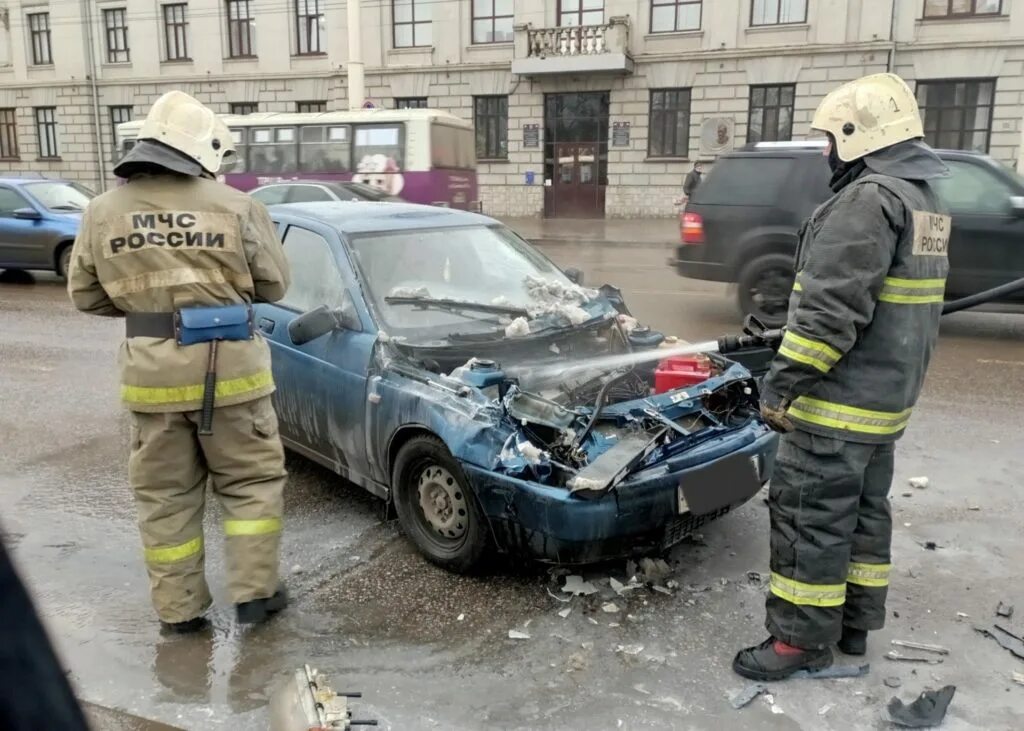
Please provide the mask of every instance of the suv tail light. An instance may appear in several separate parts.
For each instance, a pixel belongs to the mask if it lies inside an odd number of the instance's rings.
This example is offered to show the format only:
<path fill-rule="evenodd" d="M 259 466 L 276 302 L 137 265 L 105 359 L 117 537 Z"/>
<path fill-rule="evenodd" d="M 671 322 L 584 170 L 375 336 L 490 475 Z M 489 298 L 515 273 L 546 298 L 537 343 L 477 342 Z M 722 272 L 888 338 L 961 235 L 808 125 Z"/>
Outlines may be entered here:
<path fill-rule="evenodd" d="M 685 244 L 704 244 L 704 232 L 703 219 L 699 214 L 692 212 L 686 212 L 682 215 L 681 222 L 681 241 Z"/>

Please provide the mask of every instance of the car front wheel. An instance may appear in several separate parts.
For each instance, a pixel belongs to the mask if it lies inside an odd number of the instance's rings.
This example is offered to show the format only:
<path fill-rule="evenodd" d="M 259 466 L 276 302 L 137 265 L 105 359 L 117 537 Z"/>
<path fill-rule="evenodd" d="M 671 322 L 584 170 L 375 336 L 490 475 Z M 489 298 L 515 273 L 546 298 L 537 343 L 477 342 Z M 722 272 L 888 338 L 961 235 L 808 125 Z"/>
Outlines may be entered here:
<path fill-rule="evenodd" d="M 417 436 L 401 447 L 395 462 L 392 482 L 393 498 L 399 521 L 405 533 L 430 561 L 446 569 L 460 573 L 469 573 L 481 567 L 490 545 L 487 525 L 464 472 L 441 440 L 431 436 Z"/>
<path fill-rule="evenodd" d="M 67 279 L 70 267 L 72 251 L 72 245 L 65 245 L 63 249 L 60 252 L 57 263 L 58 269 L 57 274 L 65 279 Z"/>

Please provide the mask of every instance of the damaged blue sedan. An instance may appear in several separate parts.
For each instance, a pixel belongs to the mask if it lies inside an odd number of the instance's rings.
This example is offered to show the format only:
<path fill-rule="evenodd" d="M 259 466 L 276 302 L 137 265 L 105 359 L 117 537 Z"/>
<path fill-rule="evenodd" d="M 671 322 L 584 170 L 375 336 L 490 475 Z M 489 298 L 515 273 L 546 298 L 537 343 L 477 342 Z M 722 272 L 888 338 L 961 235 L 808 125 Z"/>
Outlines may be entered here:
<path fill-rule="evenodd" d="M 428 559 L 453 571 L 471 571 L 494 552 L 564 564 L 577 564 L 662 550 L 751 498 L 771 476 L 777 439 L 758 417 L 756 383 L 745 367 L 714 355 L 705 358 L 706 373 L 683 387 L 672 387 L 656 376 L 661 354 L 672 354 L 663 336 L 637 324 L 614 288 L 586 289 L 516 234 L 490 218 L 462 211 L 397 203 L 287 204 L 271 210 L 292 269 L 292 284 L 281 302 L 256 305 L 257 326 L 272 345 L 275 401 L 285 445 L 392 503 L 404 532 Z"/>

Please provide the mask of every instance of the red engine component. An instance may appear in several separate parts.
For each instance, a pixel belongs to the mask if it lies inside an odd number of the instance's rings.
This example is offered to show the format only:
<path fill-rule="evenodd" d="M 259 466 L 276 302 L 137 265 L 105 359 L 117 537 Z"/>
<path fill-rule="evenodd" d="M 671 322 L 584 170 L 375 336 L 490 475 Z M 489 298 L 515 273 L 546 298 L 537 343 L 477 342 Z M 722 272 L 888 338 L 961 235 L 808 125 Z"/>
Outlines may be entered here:
<path fill-rule="evenodd" d="M 706 355 L 697 354 L 682 356 L 670 357 L 660 362 L 655 371 L 655 393 L 660 393 L 701 383 L 711 377 L 712 373 L 710 360 Z"/>

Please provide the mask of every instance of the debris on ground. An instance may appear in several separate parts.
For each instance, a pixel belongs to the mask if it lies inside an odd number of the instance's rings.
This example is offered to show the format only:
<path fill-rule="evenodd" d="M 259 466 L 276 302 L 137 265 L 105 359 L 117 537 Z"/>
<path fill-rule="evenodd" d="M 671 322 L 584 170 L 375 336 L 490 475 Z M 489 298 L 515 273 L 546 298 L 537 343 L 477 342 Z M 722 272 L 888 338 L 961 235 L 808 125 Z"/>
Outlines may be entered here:
<path fill-rule="evenodd" d="M 927 550 L 933 551 L 937 549 L 942 547 L 938 545 L 935 541 L 926 541 L 919 544 Z"/>
<path fill-rule="evenodd" d="M 774 697 L 772 693 L 769 692 L 764 694 L 765 701 L 770 707 L 772 714 L 783 714 L 784 712 L 780 707 L 776 705 Z"/>
<path fill-rule="evenodd" d="M 1024 642 L 1019 637 L 998 625 L 994 625 L 995 629 L 1003 634 L 994 633 L 986 628 L 975 626 L 973 629 L 980 634 L 995 641 L 1006 650 L 1019 659 L 1024 660 Z"/>
<path fill-rule="evenodd" d="M 659 582 L 671 574 L 672 570 L 668 563 L 663 559 L 655 559 L 647 557 L 639 560 L 638 569 L 646 582 Z"/>
<path fill-rule="evenodd" d="M 762 580 L 762 576 L 759 572 L 755 571 L 748 571 L 746 575 L 748 580 L 753 583 L 760 583 Z"/>
<path fill-rule="evenodd" d="M 618 613 L 620 610 L 618 606 L 613 602 L 607 602 L 601 606 L 602 611 L 609 614 Z"/>
<path fill-rule="evenodd" d="M 609 583 L 613 591 L 620 596 L 630 591 L 642 588 L 641 584 L 637 583 L 635 576 L 630 578 L 628 583 L 624 584 L 613 577 L 609 577 Z"/>
<path fill-rule="evenodd" d="M 885 658 L 892 661 L 912 663 L 933 664 L 941 664 L 944 660 L 941 658 L 934 659 L 934 658 L 919 657 L 903 655 L 895 651 L 891 651 L 885 654 Z"/>
<path fill-rule="evenodd" d="M 890 642 L 894 646 L 936 653 L 942 655 L 948 655 L 950 651 L 946 648 L 942 646 L 895 639 Z"/>
<path fill-rule="evenodd" d="M 643 651 L 645 645 L 637 644 L 620 645 L 622 644 L 616 646 L 615 651 L 616 653 L 634 656 L 639 655 L 639 653 Z"/>
<path fill-rule="evenodd" d="M 973 505 L 969 505 L 967 509 L 970 511 L 979 511 L 981 510 L 980 506 L 971 504 Z"/>
<path fill-rule="evenodd" d="M 1012 618 L 1014 611 L 1014 606 L 1005 603 L 999 600 L 996 610 L 996 615 L 1000 617 L 1007 618 Z"/>
<path fill-rule="evenodd" d="M 594 625 L 598 625 L 599 624 L 597 620 L 596 620 L 592 617 L 587 617 L 588 622 Z"/>
<path fill-rule="evenodd" d="M 457 617 L 457 621 L 464 621 L 465 617 L 465 615 L 464 613 L 460 613 Z"/>
<path fill-rule="evenodd" d="M 567 603 L 571 602 L 571 597 L 561 597 L 554 594 L 548 587 L 547 593 L 554 599 L 562 603 Z"/>
<path fill-rule="evenodd" d="M 885 686 L 895 689 L 901 687 L 902 683 L 901 679 L 894 676 L 884 678 L 883 682 Z"/>
<path fill-rule="evenodd" d="M 563 619 L 568 617 L 572 611 L 572 608 L 566 608 L 559 611 L 558 614 Z"/>
<path fill-rule="evenodd" d="M 586 657 L 581 653 L 574 653 L 567 659 L 567 671 L 570 672 L 585 670 L 586 666 Z"/>
<path fill-rule="evenodd" d="M 899 698 L 894 696 L 890 701 L 887 707 L 887 720 L 902 727 L 911 728 L 925 728 L 939 725 L 943 720 L 956 689 L 954 685 L 948 685 L 940 689 L 922 692 L 918 698 L 908 705 L 903 703 Z"/>
<path fill-rule="evenodd" d="M 903 494 L 902 492 L 902 497 L 907 498 L 911 498 L 913 495 L 913 493 L 909 492 L 904 492 Z"/>
<path fill-rule="evenodd" d="M 644 695 L 651 695 L 651 692 L 642 684 L 636 684 L 632 686 L 635 691 Z"/>
<path fill-rule="evenodd" d="M 957 621 L 961 621 L 964 619 L 966 619 L 970 618 L 970 615 L 966 613 L 962 612 L 957 612 L 956 615 Z"/>
<path fill-rule="evenodd" d="M 1018 684 L 1024 686 L 1024 673 L 1012 672 L 1012 678 L 1013 682 Z"/>
<path fill-rule="evenodd" d="M 918 476 L 909 478 L 908 482 L 911 487 L 918 489 L 924 489 L 928 487 L 929 483 L 929 478 L 925 476 Z"/>
<path fill-rule="evenodd" d="M 508 630 L 508 638 L 518 640 L 526 640 L 530 639 L 530 634 L 517 630 Z"/>
<path fill-rule="evenodd" d="M 565 581 L 561 589 L 562 592 L 574 595 L 580 595 L 585 596 L 597 593 L 597 588 L 593 583 L 586 581 L 579 575 L 567 575 Z"/>
<path fill-rule="evenodd" d="M 800 670 L 789 676 L 794 679 L 834 679 L 839 678 L 862 677 L 868 674 L 870 670 L 870 664 L 855 666 L 851 665 L 843 666 L 830 666 L 826 668 L 815 670 Z"/>
<path fill-rule="evenodd" d="M 680 585 L 678 581 L 673 580 L 669 580 L 664 583 L 667 589 L 674 590 L 679 589 Z"/>
<path fill-rule="evenodd" d="M 760 684 L 753 684 L 744 688 L 735 694 L 730 698 L 730 702 L 733 708 L 738 710 L 746 706 L 757 697 L 768 692 L 767 686 Z"/>
<path fill-rule="evenodd" d="M 667 587 L 657 584 L 655 584 L 650 587 L 655 591 L 667 595 L 672 596 L 672 592 Z"/>
<path fill-rule="evenodd" d="M 818 711 L 818 716 L 824 716 L 830 712 L 835 706 L 832 702 L 821 707 Z"/>

